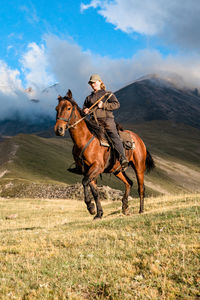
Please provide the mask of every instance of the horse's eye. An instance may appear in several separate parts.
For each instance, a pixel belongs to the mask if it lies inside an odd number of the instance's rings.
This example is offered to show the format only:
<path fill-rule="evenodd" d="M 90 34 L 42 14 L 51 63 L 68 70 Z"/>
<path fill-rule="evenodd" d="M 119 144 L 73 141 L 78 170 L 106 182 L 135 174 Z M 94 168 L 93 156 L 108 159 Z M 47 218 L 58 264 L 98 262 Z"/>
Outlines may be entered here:
<path fill-rule="evenodd" d="M 68 107 L 67 110 L 70 110 L 71 108 L 72 107 Z"/>

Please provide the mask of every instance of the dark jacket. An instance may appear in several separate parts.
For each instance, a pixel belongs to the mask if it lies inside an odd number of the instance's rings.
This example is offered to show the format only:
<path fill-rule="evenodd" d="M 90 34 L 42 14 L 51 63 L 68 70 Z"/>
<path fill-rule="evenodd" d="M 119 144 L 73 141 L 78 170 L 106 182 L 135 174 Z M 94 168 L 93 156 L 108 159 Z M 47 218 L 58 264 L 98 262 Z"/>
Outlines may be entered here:
<path fill-rule="evenodd" d="M 118 109 L 120 106 L 120 104 L 115 95 L 110 92 L 111 91 L 100 90 L 96 92 L 92 92 L 89 96 L 87 96 L 84 102 L 83 109 L 88 108 L 91 106 L 99 99 L 104 95 L 106 96 L 102 99 L 103 103 L 103 108 L 97 108 L 95 111 L 95 112 L 97 119 L 106 118 L 110 118 L 114 119 L 114 116 L 112 111 Z M 111 93 L 112 95 L 108 100 L 108 98 Z"/>

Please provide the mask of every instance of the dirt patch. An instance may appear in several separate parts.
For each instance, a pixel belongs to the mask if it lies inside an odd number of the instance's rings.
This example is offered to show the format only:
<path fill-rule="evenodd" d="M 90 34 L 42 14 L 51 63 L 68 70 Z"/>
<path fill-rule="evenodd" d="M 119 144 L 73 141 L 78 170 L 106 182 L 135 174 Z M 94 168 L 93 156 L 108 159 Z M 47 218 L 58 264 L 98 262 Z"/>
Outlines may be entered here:
<path fill-rule="evenodd" d="M 168 192 L 170 191 L 168 191 L 160 186 L 161 185 L 158 185 L 149 181 L 148 182 L 146 178 L 145 180 L 145 185 L 154 190 L 160 193 L 167 195 L 171 195 L 172 194 Z"/>
<path fill-rule="evenodd" d="M 1 167 L 6 164 L 12 162 L 14 158 L 19 147 L 20 146 L 15 143 L 14 143 L 12 139 L 8 138 L 5 139 L 5 140 L 0 143 L 0 165 Z"/>
<path fill-rule="evenodd" d="M 3 170 L 5 171 L 0 171 L 0 178 L 1 178 L 9 171 L 7 170 Z"/>
<path fill-rule="evenodd" d="M 200 191 L 200 183 L 199 185 L 200 179 L 200 172 L 194 170 L 186 166 L 176 162 L 162 159 L 161 157 L 155 156 L 154 157 L 157 166 L 161 169 L 168 173 L 168 174 L 176 183 L 189 191 L 193 192 L 194 190 L 198 192 Z"/>
<path fill-rule="evenodd" d="M 14 158 L 19 147 L 19 145 L 15 144 L 12 145 L 12 150 L 10 151 L 9 158 L 8 163 L 9 161 L 9 163 L 13 161 Z"/>

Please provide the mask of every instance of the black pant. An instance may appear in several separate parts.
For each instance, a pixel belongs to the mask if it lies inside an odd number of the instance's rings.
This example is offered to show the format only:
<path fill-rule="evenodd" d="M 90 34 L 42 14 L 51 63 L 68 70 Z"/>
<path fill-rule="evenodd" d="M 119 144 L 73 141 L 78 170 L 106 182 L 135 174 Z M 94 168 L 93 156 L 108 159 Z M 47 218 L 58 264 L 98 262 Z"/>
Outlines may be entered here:
<path fill-rule="evenodd" d="M 111 140 L 113 144 L 114 148 L 118 153 L 119 154 L 119 158 L 120 160 L 126 158 L 125 155 L 125 153 L 123 145 L 118 133 L 116 126 L 116 124 L 113 118 L 105 118 L 107 119 L 101 118 L 103 119 L 98 119 L 99 124 L 104 128 L 107 134 Z"/>

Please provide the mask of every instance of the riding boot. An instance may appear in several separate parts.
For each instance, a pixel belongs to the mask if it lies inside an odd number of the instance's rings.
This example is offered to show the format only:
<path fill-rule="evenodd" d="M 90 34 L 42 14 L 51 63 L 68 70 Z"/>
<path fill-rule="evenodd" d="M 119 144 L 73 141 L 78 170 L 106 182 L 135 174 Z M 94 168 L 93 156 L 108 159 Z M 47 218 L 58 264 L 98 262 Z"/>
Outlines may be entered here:
<path fill-rule="evenodd" d="M 124 149 L 122 141 L 121 142 L 120 138 L 116 139 L 115 138 L 115 143 L 114 147 L 117 152 L 119 156 L 119 161 L 123 170 L 125 170 L 128 166 L 129 162 L 126 157 L 125 153 L 125 149 Z"/>
<path fill-rule="evenodd" d="M 127 159 L 125 157 L 121 157 L 120 159 L 120 163 L 123 170 L 127 169 L 129 163 Z"/>

